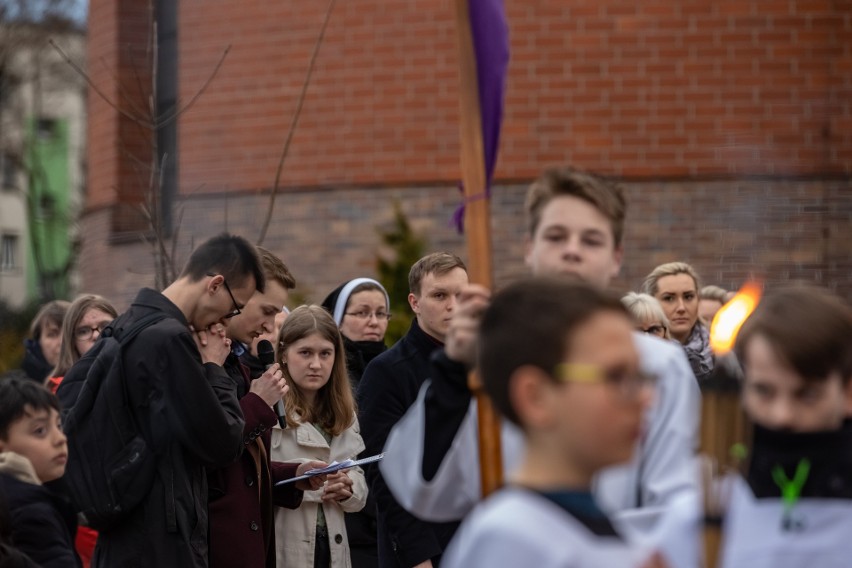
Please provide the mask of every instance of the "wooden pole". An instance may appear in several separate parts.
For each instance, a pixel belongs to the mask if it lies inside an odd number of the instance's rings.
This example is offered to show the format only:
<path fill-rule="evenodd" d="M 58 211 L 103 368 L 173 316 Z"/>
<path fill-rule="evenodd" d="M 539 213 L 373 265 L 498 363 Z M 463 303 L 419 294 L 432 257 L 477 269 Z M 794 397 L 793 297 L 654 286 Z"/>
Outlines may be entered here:
<path fill-rule="evenodd" d="M 490 220 L 489 201 L 486 194 L 487 182 L 485 168 L 476 62 L 467 0 L 456 0 L 459 55 L 460 87 L 460 148 L 462 177 L 465 201 L 465 216 L 464 220 L 468 257 L 468 271 L 471 282 L 480 284 L 490 289 L 492 285 Z M 500 420 L 482 389 L 482 385 L 475 373 L 471 373 L 469 384 L 477 401 L 479 436 L 480 477 L 483 497 L 502 486 L 502 464 L 500 434 Z"/>

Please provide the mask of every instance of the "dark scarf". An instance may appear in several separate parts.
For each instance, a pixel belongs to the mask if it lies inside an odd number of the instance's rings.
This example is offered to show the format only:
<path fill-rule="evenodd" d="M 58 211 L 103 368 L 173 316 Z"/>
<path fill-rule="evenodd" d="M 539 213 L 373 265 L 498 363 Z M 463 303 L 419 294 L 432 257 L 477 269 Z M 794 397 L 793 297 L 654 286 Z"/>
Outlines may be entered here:
<path fill-rule="evenodd" d="M 353 389 L 357 389 L 366 366 L 377 356 L 382 353 L 387 349 L 383 341 L 353 341 L 343 336 L 344 345 L 346 353 L 347 365 L 347 369 Z"/>
<path fill-rule="evenodd" d="M 710 346 L 709 339 L 709 333 L 706 327 L 699 322 L 696 322 L 686 342 L 683 346 L 694 375 L 699 382 L 702 382 L 709 378 L 714 368 L 715 362 Z"/>
<path fill-rule="evenodd" d="M 46 360 L 41 349 L 39 342 L 34 339 L 26 339 L 24 343 L 25 349 L 25 356 L 22 364 L 22 368 L 29 378 L 42 384 L 47 379 L 53 368 Z"/>
<path fill-rule="evenodd" d="M 753 437 L 753 449 L 746 476 L 749 485 L 757 498 L 777 498 L 781 496 L 781 492 L 773 477 L 772 471 L 777 465 L 782 467 L 787 478 L 792 478 L 801 461 L 805 459 L 810 460 L 810 470 L 800 493 L 801 497 L 852 499 L 852 421 L 847 420 L 839 430 L 799 433 L 771 430 L 755 425 Z"/>

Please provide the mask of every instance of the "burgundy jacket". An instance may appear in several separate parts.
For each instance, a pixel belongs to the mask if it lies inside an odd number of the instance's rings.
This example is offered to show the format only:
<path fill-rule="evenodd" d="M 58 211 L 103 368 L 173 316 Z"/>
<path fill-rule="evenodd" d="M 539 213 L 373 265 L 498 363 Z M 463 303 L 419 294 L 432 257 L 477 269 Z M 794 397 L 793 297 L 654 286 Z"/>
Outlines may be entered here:
<path fill-rule="evenodd" d="M 301 504 L 303 493 L 292 484 L 273 487 L 275 482 L 294 477 L 299 464 L 289 464 L 269 461 L 271 429 L 277 422 L 277 414 L 257 395 L 249 391 L 248 369 L 231 355 L 225 365 L 226 371 L 236 380 L 242 381 L 238 390 L 243 395 L 238 401 L 245 417 L 244 449 L 239 459 L 228 467 L 208 472 L 210 497 L 209 504 L 210 526 L 210 568 L 275 568 L 274 505 L 294 509 Z"/>

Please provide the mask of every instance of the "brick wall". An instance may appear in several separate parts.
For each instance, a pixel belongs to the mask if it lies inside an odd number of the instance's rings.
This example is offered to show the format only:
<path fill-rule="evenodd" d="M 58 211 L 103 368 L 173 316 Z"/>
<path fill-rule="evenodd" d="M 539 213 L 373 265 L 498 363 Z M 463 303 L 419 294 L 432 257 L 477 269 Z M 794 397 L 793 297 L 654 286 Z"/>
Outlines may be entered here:
<path fill-rule="evenodd" d="M 708 281 L 730 286 L 757 269 L 774 281 L 802 278 L 838 286 L 848 297 L 852 252 L 849 181 L 852 170 L 852 0 L 649 0 L 639 3 L 620 0 L 574 0 L 563 2 L 507 2 L 513 47 L 499 166 L 493 208 L 496 281 L 501 282 L 524 272 L 520 209 L 524 184 L 547 165 L 566 163 L 626 178 L 632 202 L 627 261 L 619 288 L 634 286 L 657 263 L 678 258 L 693 262 Z M 376 229 L 391 220 L 393 199 L 401 198 L 415 226 L 430 234 L 432 247 L 463 251 L 462 241 L 446 225 L 457 200 L 458 156 L 457 130 L 458 110 L 453 9 L 450 0 L 360 0 L 336 4 L 285 168 L 275 223 L 266 242 L 285 257 L 313 300 L 344 279 L 370 270 L 378 243 Z M 179 0 L 180 98 L 187 102 L 206 81 L 227 45 L 231 50 L 213 82 L 179 123 L 179 188 L 185 208 L 180 251 L 225 227 L 256 238 L 279 156 L 325 10 L 325 3 L 200 0 Z M 105 245 L 127 218 L 97 208 L 134 199 L 139 177 L 118 149 L 134 142 L 141 153 L 146 145 L 133 138 L 133 130 L 90 93 L 89 215 L 83 222 L 92 228 L 82 259 L 94 274 L 83 285 L 126 298 L 143 278 L 151 256 L 142 244 Z M 89 58 L 102 58 L 104 66 L 90 60 L 94 80 L 111 85 L 108 71 L 128 79 L 127 59 L 119 57 L 123 49 L 144 37 L 144 14 L 116 0 L 91 0 Z M 114 267 L 123 276 L 107 282 L 97 274 Z"/>
<path fill-rule="evenodd" d="M 852 301 L 852 256 L 848 253 L 852 236 L 852 201 L 848 196 L 848 185 L 841 182 L 752 180 L 736 182 L 647 182 L 626 184 L 629 208 L 625 239 L 625 260 L 621 276 L 613 285 L 619 290 L 637 289 L 643 278 L 657 264 L 679 259 L 692 263 L 706 282 L 734 289 L 752 274 L 765 280 L 771 286 L 797 280 L 827 285 Z M 458 202 L 457 190 L 444 187 L 350 189 L 346 188 L 293 192 L 280 197 L 265 245 L 281 256 L 294 272 L 300 292 L 316 303 L 341 282 L 360 275 L 375 276 L 375 256 L 391 253 L 382 249 L 379 232 L 392 226 L 392 208 L 385 204 L 398 199 L 416 230 L 427 238 L 430 250 L 449 250 L 467 258 L 463 241 L 447 223 Z M 82 273 L 89 276 L 88 290 L 104 294 L 126 307 L 139 287 L 153 285 L 151 249 L 145 244 L 125 244 L 111 254 L 106 244 L 109 228 L 103 211 L 89 216 L 89 228 L 81 265 Z M 260 228 L 256 213 L 268 204 L 266 196 L 235 194 L 196 196 L 182 204 L 183 216 L 177 263 L 179 267 L 194 245 L 225 229 L 256 240 Z M 525 185 L 510 185 L 496 187 L 492 204 L 493 261 L 496 286 L 528 273 L 523 264 L 524 222 L 521 214 Z"/>

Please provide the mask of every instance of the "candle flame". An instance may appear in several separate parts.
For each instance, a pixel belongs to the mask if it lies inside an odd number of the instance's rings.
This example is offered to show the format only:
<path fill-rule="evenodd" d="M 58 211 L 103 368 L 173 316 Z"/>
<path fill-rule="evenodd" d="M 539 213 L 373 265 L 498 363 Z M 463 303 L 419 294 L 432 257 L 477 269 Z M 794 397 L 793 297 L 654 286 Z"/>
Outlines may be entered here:
<path fill-rule="evenodd" d="M 756 282 L 747 282 L 734 297 L 719 310 L 715 315 L 712 322 L 710 332 L 710 345 L 716 355 L 724 355 L 732 350 L 739 330 L 756 307 L 762 294 L 762 286 Z"/>

